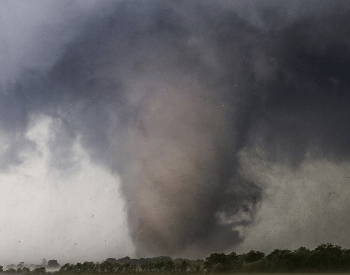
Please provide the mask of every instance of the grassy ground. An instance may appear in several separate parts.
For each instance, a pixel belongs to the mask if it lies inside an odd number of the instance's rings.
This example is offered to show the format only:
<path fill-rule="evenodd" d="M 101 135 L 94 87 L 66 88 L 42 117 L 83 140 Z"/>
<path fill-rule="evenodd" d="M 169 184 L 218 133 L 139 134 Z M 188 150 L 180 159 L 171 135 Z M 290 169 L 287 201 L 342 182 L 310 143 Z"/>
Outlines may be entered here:
<path fill-rule="evenodd" d="M 212 273 L 200 273 L 204 275 L 206 274 L 211 275 L 232 275 L 236 274 L 243 275 L 272 275 L 270 274 L 277 275 L 311 275 L 309 274 L 316 275 L 326 275 L 324 274 L 331 275 L 340 275 L 338 274 L 346 275 L 350 275 L 350 273 L 349 272 L 329 273 L 323 272 L 325 273 L 277 273 L 279 272 L 273 273 L 261 273 L 251 272 L 253 273 L 247 272 L 243 272 L 245 273 L 216 273 L 218 274 Z M 135 273 L 135 275 L 170 275 L 169 273 Z M 188 275 L 188 273 L 171 273 L 171 275 L 184 275 Z M 102 274 L 85 273 L 79 274 L 81 275 L 100 275 Z M 67 275 L 67 273 L 57 273 L 55 274 L 62 275 Z M 130 273 L 126 275 L 133 275 L 133 273 Z M 7 274 L 5 275 L 9 275 L 11 274 Z M 115 274 L 111 274 L 109 275 L 113 275 Z M 191 275 L 195 275 L 197 274 L 193 274 Z M 14 274 L 17 275 L 19 274 Z"/>

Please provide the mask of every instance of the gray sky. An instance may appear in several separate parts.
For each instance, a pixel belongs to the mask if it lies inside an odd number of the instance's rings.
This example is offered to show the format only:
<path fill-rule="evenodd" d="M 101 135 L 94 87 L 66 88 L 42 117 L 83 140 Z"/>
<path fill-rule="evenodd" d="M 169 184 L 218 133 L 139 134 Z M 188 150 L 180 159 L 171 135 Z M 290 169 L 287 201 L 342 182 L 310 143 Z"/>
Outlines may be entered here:
<path fill-rule="evenodd" d="M 0 263 L 40 263 L 42 258 L 56 259 L 61 263 L 83 261 L 101 261 L 109 257 L 143 257 L 164 255 L 198 258 L 217 252 L 260 250 L 267 253 L 276 248 L 296 249 L 301 246 L 314 247 L 326 241 L 349 248 L 347 230 L 349 226 L 348 199 L 350 114 L 349 79 L 349 3 L 345 1 L 224 1 L 83 1 L 1 1 L 0 60 L 0 207 Z"/>

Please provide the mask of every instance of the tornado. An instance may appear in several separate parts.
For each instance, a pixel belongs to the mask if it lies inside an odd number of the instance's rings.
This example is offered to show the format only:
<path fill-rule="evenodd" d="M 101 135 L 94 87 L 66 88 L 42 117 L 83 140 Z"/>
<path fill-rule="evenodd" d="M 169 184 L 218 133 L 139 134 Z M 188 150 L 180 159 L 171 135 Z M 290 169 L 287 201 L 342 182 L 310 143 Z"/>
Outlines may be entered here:
<path fill-rule="evenodd" d="M 290 214 L 284 205 L 302 206 L 304 210 L 316 206 L 313 201 L 330 201 L 325 194 L 334 189 L 328 185 L 312 183 L 317 177 L 309 172 L 312 166 L 317 171 L 341 171 L 345 176 L 349 160 L 350 84 L 348 74 L 350 67 L 349 14 L 350 4 L 340 0 L 324 3 L 313 1 L 198 1 L 133 0 L 98 3 L 91 1 L 85 11 L 75 2 L 64 17 L 48 20 L 53 25 L 34 23 L 38 38 L 28 51 L 36 58 L 18 61 L 4 77 L 0 103 L 1 127 L 12 141 L 0 163 L 3 172 L 21 163 L 20 151 L 36 147 L 24 135 L 30 127 L 30 119 L 43 114 L 59 121 L 60 129 L 50 147 L 56 157 L 51 160 L 59 169 L 69 171 L 71 157 L 70 149 L 77 138 L 97 165 L 111 167 L 120 177 L 129 233 L 139 257 L 165 255 L 194 258 L 205 257 L 213 252 L 229 252 L 237 248 L 243 249 L 272 230 L 280 230 L 276 238 L 277 245 L 292 246 L 297 233 L 282 224 L 295 224 L 295 219 L 304 221 L 299 227 L 312 232 L 318 224 L 302 214 Z M 329 224 L 324 226 L 324 240 L 331 234 L 331 217 L 340 213 L 346 223 L 350 218 L 332 203 L 328 209 Z M 313 185 L 307 192 L 315 200 L 298 201 L 304 187 Z M 337 178 L 334 187 L 347 188 L 344 179 Z M 276 199 L 277 190 L 288 195 L 283 202 Z M 271 249 L 269 245 L 257 241 L 258 249 Z M 346 199 L 342 198 L 341 205 L 347 207 Z"/>

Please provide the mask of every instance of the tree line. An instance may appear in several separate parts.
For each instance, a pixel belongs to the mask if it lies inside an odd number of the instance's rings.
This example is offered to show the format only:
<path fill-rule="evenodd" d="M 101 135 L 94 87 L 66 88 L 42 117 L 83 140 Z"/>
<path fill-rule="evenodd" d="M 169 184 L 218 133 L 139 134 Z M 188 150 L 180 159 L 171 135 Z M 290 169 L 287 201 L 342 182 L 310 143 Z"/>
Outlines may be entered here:
<path fill-rule="evenodd" d="M 263 252 L 251 250 L 249 253 L 239 254 L 232 252 L 228 254 L 222 253 L 213 253 L 204 260 L 173 259 L 165 256 L 150 258 L 131 259 L 127 257 L 117 260 L 114 258 L 110 258 L 101 263 L 89 262 L 79 263 L 73 264 L 67 263 L 60 267 L 56 274 L 114 274 L 177 273 L 188 274 L 211 273 L 239 273 L 262 272 L 266 273 L 285 272 L 295 273 L 330 272 L 350 272 L 350 249 L 344 249 L 337 245 L 326 243 L 318 246 L 312 250 L 302 247 L 295 250 L 279 249 L 274 250 L 266 256 Z M 38 267 L 32 270 L 27 267 L 3 271 L 3 269 L 0 265 L 0 272 L 11 274 L 41 274 L 46 273 L 45 267 Z"/>
<path fill-rule="evenodd" d="M 234 252 L 226 255 L 223 253 L 214 253 L 209 256 L 204 263 L 203 270 L 209 273 L 242 273 L 246 272 L 277 273 L 298 273 L 333 272 L 350 272 L 350 249 L 343 249 L 339 246 L 328 243 L 320 245 L 313 250 L 302 247 L 295 250 L 280 249 L 276 249 L 266 256 L 261 252 L 252 250 L 246 254 L 238 255 Z"/>

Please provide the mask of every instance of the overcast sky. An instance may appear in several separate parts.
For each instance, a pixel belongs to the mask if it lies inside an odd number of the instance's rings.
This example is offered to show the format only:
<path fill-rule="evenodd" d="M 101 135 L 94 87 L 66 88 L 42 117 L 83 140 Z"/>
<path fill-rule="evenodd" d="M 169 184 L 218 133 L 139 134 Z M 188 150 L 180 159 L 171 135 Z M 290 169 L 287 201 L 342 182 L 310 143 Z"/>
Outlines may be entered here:
<path fill-rule="evenodd" d="M 67 262 L 102 261 L 109 257 L 144 257 L 166 255 L 177 257 L 203 258 L 214 252 L 246 252 L 252 249 L 268 253 L 276 248 L 295 249 L 301 246 L 312 247 L 328 242 L 350 248 L 349 230 L 350 126 L 350 77 L 350 22 L 348 1 L 283 0 L 211 1 L 122 0 L 116 1 L 73 0 L 67 1 L 24 1 L 1 1 L 0 9 L 0 264 L 19 263 L 40 263 L 43 258 L 57 260 L 62 264 Z"/>

